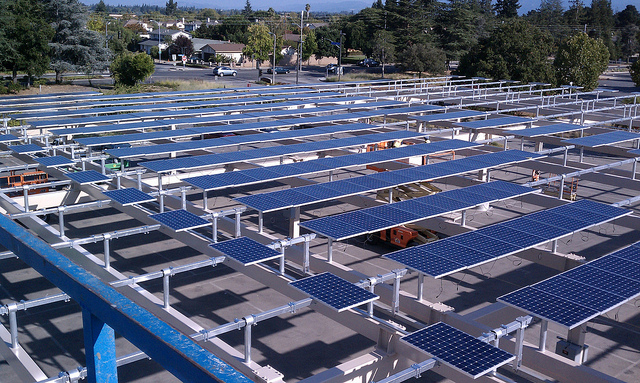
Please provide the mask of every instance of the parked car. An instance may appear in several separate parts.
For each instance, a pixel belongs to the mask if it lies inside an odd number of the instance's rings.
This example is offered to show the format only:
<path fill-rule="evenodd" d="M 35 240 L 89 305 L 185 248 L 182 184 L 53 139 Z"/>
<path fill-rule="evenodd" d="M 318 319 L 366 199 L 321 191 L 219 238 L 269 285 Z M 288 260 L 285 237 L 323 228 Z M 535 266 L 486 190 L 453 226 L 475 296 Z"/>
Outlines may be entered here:
<path fill-rule="evenodd" d="M 376 67 L 380 65 L 380 63 L 379 62 L 375 60 L 370 58 L 367 58 L 357 63 L 358 66 L 369 67 Z"/>
<path fill-rule="evenodd" d="M 286 68 L 282 67 L 275 67 L 275 73 L 278 74 L 285 74 L 290 73 L 290 70 Z M 272 74 L 273 72 L 272 68 L 268 68 L 267 71 L 268 74 Z"/>
<path fill-rule="evenodd" d="M 326 67 L 328 73 L 331 73 L 336 74 L 339 68 L 337 64 L 335 64 L 331 63 L 333 64 L 328 64 Z"/>
<path fill-rule="evenodd" d="M 218 66 L 213 69 L 213 75 L 222 77 L 223 76 L 235 76 L 237 75 L 237 71 L 228 67 L 224 66 Z"/>

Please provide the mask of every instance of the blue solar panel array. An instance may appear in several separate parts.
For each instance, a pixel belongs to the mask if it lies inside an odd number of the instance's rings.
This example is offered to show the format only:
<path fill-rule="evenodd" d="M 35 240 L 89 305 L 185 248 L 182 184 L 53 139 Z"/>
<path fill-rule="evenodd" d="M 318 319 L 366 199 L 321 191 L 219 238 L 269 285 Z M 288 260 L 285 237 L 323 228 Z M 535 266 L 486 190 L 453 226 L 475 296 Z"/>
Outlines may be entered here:
<path fill-rule="evenodd" d="M 379 298 L 379 297 L 371 292 L 337 276 L 328 272 L 320 274 L 295 281 L 290 283 L 290 285 L 300 290 L 315 299 L 331 307 L 339 312 L 371 302 Z"/>
<path fill-rule="evenodd" d="M 282 253 L 264 245 L 247 237 L 241 237 L 239 238 L 225 241 L 208 245 L 212 248 L 237 261 L 245 266 L 251 265 L 282 257 Z"/>
<path fill-rule="evenodd" d="M 87 184 L 107 181 L 111 181 L 111 178 L 100 173 L 94 170 L 87 170 L 89 171 L 74 172 L 66 173 L 65 176 L 78 183 L 82 185 Z"/>
<path fill-rule="evenodd" d="M 259 211 L 265 212 L 314 203 L 362 193 L 384 189 L 406 183 L 421 182 L 449 176 L 456 175 L 491 167 L 530 160 L 541 156 L 537 154 L 516 150 L 510 150 L 500 152 L 488 153 L 451 161 L 388 172 L 351 178 L 332 182 L 315 184 L 296 188 L 236 198 L 235 200 L 243 204 Z M 329 194 L 318 194 L 318 190 L 330 189 L 336 192 Z M 300 197 L 288 199 L 294 195 Z"/>
<path fill-rule="evenodd" d="M 498 298 L 499 301 L 523 310 L 535 316 L 554 322 L 571 329 L 584 323 L 597 316 L 601 315 L 630 300 L 640 296 L 640 242 L 632 245 L 543 281 L 510 293 Z"/>
<path fill-rule="evenodd" d="M 35 157 L 35 161 L 46 167 L 51 167 L 70 166 L 75 164 L 74 161 L 63 156 L 56 156 L 36 158 Z"/>
<path fill-rule="evenodd" d="M 585 129 L 585 127 L 580 125 L 568 124 L 560 123 L 562 124 L 555 124 L 531 128 L 515 130 L 511 130 L 508 132 L 516 136 L 525 137 L 535 137 L 553 134 L 557 134 L 579 130 Z"/>
<path fill-rule="evenodd" d="M 589 147 L 596 147 L 605 145 L 609 145 L 622 142 L 640 139 L 640 134 L 624 131 L 613 131 L 611 132 L 572 139 L 561 141 L 565 144 L 582 146 Z"/>
<path fill-rule="evenodd" d="M 446 151 L 479 146 L 479 144 L 456 140 L 413 145 L 381 151 L 375 151 L 306 161 L 302 163 L 278 165 L 265 168 L 257 168 L 245 170 L 234 171 L 233 175 L 226 173 L 185 178 L 183 181 L 203 190 L 210 190 L 234 187 L 275 180 L 318 172 L 395 160 L 415 156 L 433 154 Z"/>
<path fill-rule="evenodd" d="M 182 209 L 177 210 L 151 215 L 148 217 L 177 232 L 209 225 L 210 222 L 194 214 Z"/>
<path fill-rule="evenodd" d="M 224 153 L 218 153 L 206 155 L 185 157 L 174 159 L 159 160 L 142 162 L 140 165 L 154 172 L 164 172 L 227 164 L 237 162 L 256 160 L 303 153 L 335 149 L 369 144 L 370 143 L 388 140 L 396 140 L 420 137 L 424 133 L 420 133 L 405 131 L 394 131 L 392 132 L 371 134 L 339 139 L 269 147 Z"/>
<path fill-rule="evenodd" d="M 462 127 L 470 129 L 474 129 L 493 128 L 506 126 L 523 124 L 527 123 L 531 123 L 536 120 L 528 118 L 513 116 L 509 116 L 507 117 L 502 117 L 490 119 L 468 122 L 457 123 L 456 125 Z"/>
<path fill-rule="evenodd" d="M 587 200 L 581 200 L 576 202 L 538 212 L 442 240 L 387 254 L 385 256 L 423 274 L 438 278 L 519 252 L 523 250 L 615 219 L 631 213 L 631 211 Z"/>
<path fill-rule="evenodd" d="M 462 372 L 475 379 L 513 360 L 515 356 L 476 338 L 442 322 L 430 326 L 402 337 L 401 340 L 431 355 L 438 360 Z"/>
<path fill-rule="evenodd" d="M 104 195 L 120 204 L 124 206 L 147 202 L 155 201 L 156 199 L 150 195 L 139 190 L 135 188 L 125 188 L 109 191 L 102 192 Z"/>
<path fill-rule="evenodd" d="M 20 138 L 17 137 L 11 134 L 0 134 L 0 142 L 7 142 L 16 141 L 20 141 Z"/>
<path fill-rule="evenodd" d="M 467 118 L 471 118 L 487 116 L 488 114 L 487 112 L 483 112 L 470 110 L 462 110 L 460 111 L 450 112 L 435 114 L 424 116 L 416 116 L 412 118 L 418 121 L 425 122 L 430 122 L 447 121 Z"/>
<path fill-rule="evenodd" d="M 467 209 L 482 204 L 519 196 L 538 191 L 534 189 L 502 181 L 495 181 L 490 183 L 471 186 L 463 189 L 459 189 L 399 202 L 311 220 L 302 223 L 301 226 L 329 238 L 336 240 L 342 240 L 350 237 L 374 232 L 461 210 Z M 362 220 L 363 216 L 375 217 L 375 220 Z"/>
<path fill-rule="evenodd" d="M 120 113 L 161 110 L 167 110 L 177 108 L 196 108 L 211 107 L 234 106 L 243 104 L 273 102 L 285 100 L 292 97 L 287 95 L 266 95 L 268 96 L 236 98 L 221 100 L 211 100 L 212 96 L 204 96 L 210 100 L 198 101 L 196 97 L 189 97 L 189 101 L 173 102 L 181 99 L 176 97 L 166 98 L 156 98 L 148 100 L 136 101 L 131 100 L 119 101 L 109 101 L 101 105 L 110 105 L 105 107 L 100 107 L 101 104 L 91 104 L 86 105 L 78 104 L 74 104 L 71 110 L 64 109 L 52 110 L 41 112 L 21 113 L 18 117 L 25 120 L 31 119 L 81 116 Z M 332 92 L 311 92 L 307 93 L 297 93 L 294 97 L 299 100 L 316 98 L 340 96 L 342 93 Z"/>
<path fill-rule="evenodd" d="M 35 144 L 25 144 L 23 145 L 14 145 L 8 146 L 8 150 L 9 149 L 19 154 L 26 154 L 42 152 L 46 151 L 46 149 Z"/>
<path fill-rule="evenodd" d="M 289 139 L 298 139 L 313 136 L 357 131 L 375 129 L 375 125 L 360 123 L 355 123 L 336 126 L 330 126 L 293 130 L 233 136 L 194 141 L 190 141 L 129 148 L 115 149 L 107 150 L 107 153 L 115 157 L 123 158 L 126 157 L 137 157 L 170 153 L 226 147 L 235 145 L 275 141 Z M 142 134 L 126 135 L 120 137 L 109 143 L 128 142 L 125 136 L 146 136 L 147 132 Z M 197 135 L 201 134 L 198 130 L 190 129 L 167 131 L 170 132 L 179 132 L 185 135 L 194 135 L 187 132 L 198 132 Z M 265 129 L 264 123 L 242 124 L 243 125 L 254 125 L 252 129 Z M 87 139 L 77 139 L 78 142 L 86 145 L 83 141 Z M 221 130 L 225 128 L 230 129 L 226 127 L 215 127 Z M 156 137 L 150 137 L 143 140 L 154 139 Z"/>
<path fill-rule="evenodd" d="M 275 103 L 271 103 L 266 106 L 262 104 L 238 105 L 209 108 L 151 112 L 118 114 L 89 117 L 67 118 L 54 120 L 32 121 L 28 122 L 34 127 L 41 128 L 65 126 L 81 126 L 89 124 L 99 124 L 149 119 L 176 118 L 175 124 L 182 122 L 180 117 L 215 115 L 204 118 L 210 123 L 265 118 L 291 115 L 295 116 L 322 113 L 329 113 L 333 111 L 349 109 L 368 109 L 397 107 L 406 104 L 398 101 L 389 100 L 356 104 L 350 104 L 298 109 L 287 109 L 293 107 L 310 103 L 305 101 L 291 101 Z M 315 117 L 318 123 L 327 122 L 327 119 L 336 121 L 385 115 L 391 109 L 381 109 L 376 111 L 351 113 L 333 116 L 319 116 Z M 281 110 L 263 111 L 267 108 L 273 109 L 280 108 Z M 220 114 L 236 112 L 236 114 L 219 115 Z M 118 130 L 118 126 L 113 126 L 113 130 Z M 66 132 L 65 134 L 74 134 Z"/>

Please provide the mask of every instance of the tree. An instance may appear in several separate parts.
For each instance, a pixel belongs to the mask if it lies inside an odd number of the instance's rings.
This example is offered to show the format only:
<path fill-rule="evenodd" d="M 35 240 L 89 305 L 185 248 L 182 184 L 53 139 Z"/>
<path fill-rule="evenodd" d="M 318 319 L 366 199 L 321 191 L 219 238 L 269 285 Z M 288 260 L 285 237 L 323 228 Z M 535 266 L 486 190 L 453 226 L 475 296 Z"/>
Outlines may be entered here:
<path fill-rule="evenodd" d="M 0 67 L 11 72 L 13 83 L 17 83 L 17 71 L 26 72 L 29 77 L 43 74 L 49 67 L 48 42 L 53 34 L 53 30 L 47 23 L 45 19 L 45 10 L 41 1 L 29 0 L 0 0 L 0 22 L 2 26 L 0 30 Z"/>
<path fill-rule="evenodd" d="M 272 38 L 269 34 L 269 29 L 263 24 L 253 24 L 248 27 L 247 34 L 248 34 L 247 43 L 243 50 L 243 54 L 249 57 L 253 57 L 257 60 L 262 61 L 269 59 L 269 55 L 272 51 Z"/>
<path fill-rule="evenodd" d="M 135 53 L 126 52 L 116 57 L 111 64 L 110 69 L 116 85 L 127 85 L 132 86 L 146 79 L 153 74 L 155 69 L 153 60 L 150 56 L 143 52 Z"/>
<path fill-rule="evenodd" d="M 481 76 L 499 79 L 508 79 L 522 81 L 541 81 L 555 83 L 554 70 L 549 58 L 553 50 L 552 37 L 546 32 L 523 20 L 514 19 L 501 25 L 493 31 L 489 37 L 480 40 L 478 44 L 467 54 L 462 57 L 459 64 L 458 73 L 467 76 Z"/>
<path fill-rule="evenodd" d="M 302 60 L 308 60 L 313 54 L 317 52 L 318 46 L 316 35 L 312 29 L 311 31 L 308 27 L 304 27 L 304 43 L 302 47 Z"/>
<path fill-rule="evenodd" d="M 103 0 L 101 0 L 96 4 L 95 8 L 95 12 L 98 13 L 106 14 L 108 11 L 107 7 Z"/>
<path fill-rule="evenodd" d="M 317 50 L 314 52 L 317 59 L 320 59 L 324 57 L 338 57 L 339 53 L 339 45 L 335 45 L 340 43 L 340 32 L 334 25 L 327 25 L 315 29 L 314 32 L 316 40 Z"/>
<path fill-rule="evenodd" d="M 194 53 L 194 49 L 192 41 L 187 37 L 183 36 L 179 36 L 173 42 L 170 47 L 170 51 L 179 54 L 183 54 L 189 57 Z"/>
<path fill-rule="evenodd" d="M 171 16 L 175 15 L 177 11 L 177 2 L 176 2 L 173 0 L 169 0 L 166 2 L 165 13 L 166 15 Z"/>
<path fill-rule="evenodd" d="M 250 0 L 246 0 L 246 3 L 244 9 L 243 9 L 241 14 L 246 18 L 250 18 L 253 14 L 252 6 L 251 5 Z"/>
<path fill-rule="evenodd" d="M 382 76 L 384 79 L 385 68 L 385 64 L 395 60 L 395 38 L 391 32 L 382 30 L 375 33 L 373 40 L 374 46 L 373 53 L 373 57 L 379 60 L 382 66 Z"/>
<path fill-rule="evenodd" d="M 637 60 L 631 65 L 629 70 L 632 80 L 634 83 L 636 87 L 640 87 L 640 60 Z"/>
<path fill-rule="evenodd" d="M 405 69 L 419 72 L 419 76 L 421 77 L 423 72 L 427 72 L 431 74 L 441 74 L 445 72 L 445 66 L 446 56 L 444 51 L 431 45 L 421 44 L 420 43 L 409 46 L 403 53 L 403 65 Z"/>
<path fill-rule="evenodd" d="M 607 48 L 601 40 L 591 38 L 583 32 L 574 35 L 565 40 L 558 49 L 554 63 L 556 70 L 556 74 L 559 84 L 566 84 L 573 83 L 573 85 L 584 87 L 584 91 L 589 91 L 597 87 L 599 77 L 607 68 L 609 57 L 609 53 Z"/>
<path fill-rule="evenodd" d="M 520 7 L 519 0 L 497 0 L 494 9 L 497 15 L 498 16 L 504 18 L 513 18 L 518 16 L 517 12 Z"/>
<path fill-rule="evenodd" d="M 106 45 L 102 34 L 86 28 L 88 13 L 86 7 L 75 0 L 51 0 L 49 4 L 49 14 L 51 18 L 51 26 L 55 32 L 49 44 L 51 51 L 51 67 L 56 71 L 56 82 L 60 84 L 64 72 L 72 71 L 91 72 L 107 69 L 112 55 Z"/>

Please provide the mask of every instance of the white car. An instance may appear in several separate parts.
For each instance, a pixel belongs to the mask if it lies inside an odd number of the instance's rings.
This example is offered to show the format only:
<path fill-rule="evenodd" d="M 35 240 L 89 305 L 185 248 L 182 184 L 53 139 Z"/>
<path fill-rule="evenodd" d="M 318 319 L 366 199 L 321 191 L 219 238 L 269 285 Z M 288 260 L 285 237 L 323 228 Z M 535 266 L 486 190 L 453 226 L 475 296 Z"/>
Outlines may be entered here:
<path fill-rule="evenodd" d="M 221 76 L 219 77 L 226 76 L 235 76 L 237 75 L 237 71 L 228 67 L 224 66 L 218 66 L 213 69 L 213 74 L 216 76 Z"/>

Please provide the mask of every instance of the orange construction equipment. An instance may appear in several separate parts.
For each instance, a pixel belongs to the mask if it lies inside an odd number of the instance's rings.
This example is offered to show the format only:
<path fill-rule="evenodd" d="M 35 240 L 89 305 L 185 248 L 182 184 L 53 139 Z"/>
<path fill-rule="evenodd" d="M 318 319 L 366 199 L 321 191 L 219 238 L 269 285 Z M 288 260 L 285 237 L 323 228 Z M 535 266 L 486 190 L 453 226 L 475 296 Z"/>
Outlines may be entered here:
<path fill-rule="evenodd" d="M 438 236 L 431 231 L 416 225 L 404 225 L 380 231 L 379 236 L 380 240 L 398 247 L 403 248 L 420 245 L 438 240 Z"/>
<path fill-rule="evenodd" d="M 16 173 L 16 171 L 11 171 L 9 175 L 0 177 L 0 187 L 3 188 L 18 187 L 26 185 L 35 185 L 48 182 L 48 174 L 42 171 L 36 171 L 21 173 Z M 29 189 L 29 194 L 36 194 L 49 191 L 47 187 L 42 188 Z M 23 192 L 17 192 L 15 193 L 8 193 L 10 196 L 19 195 Z"/>

